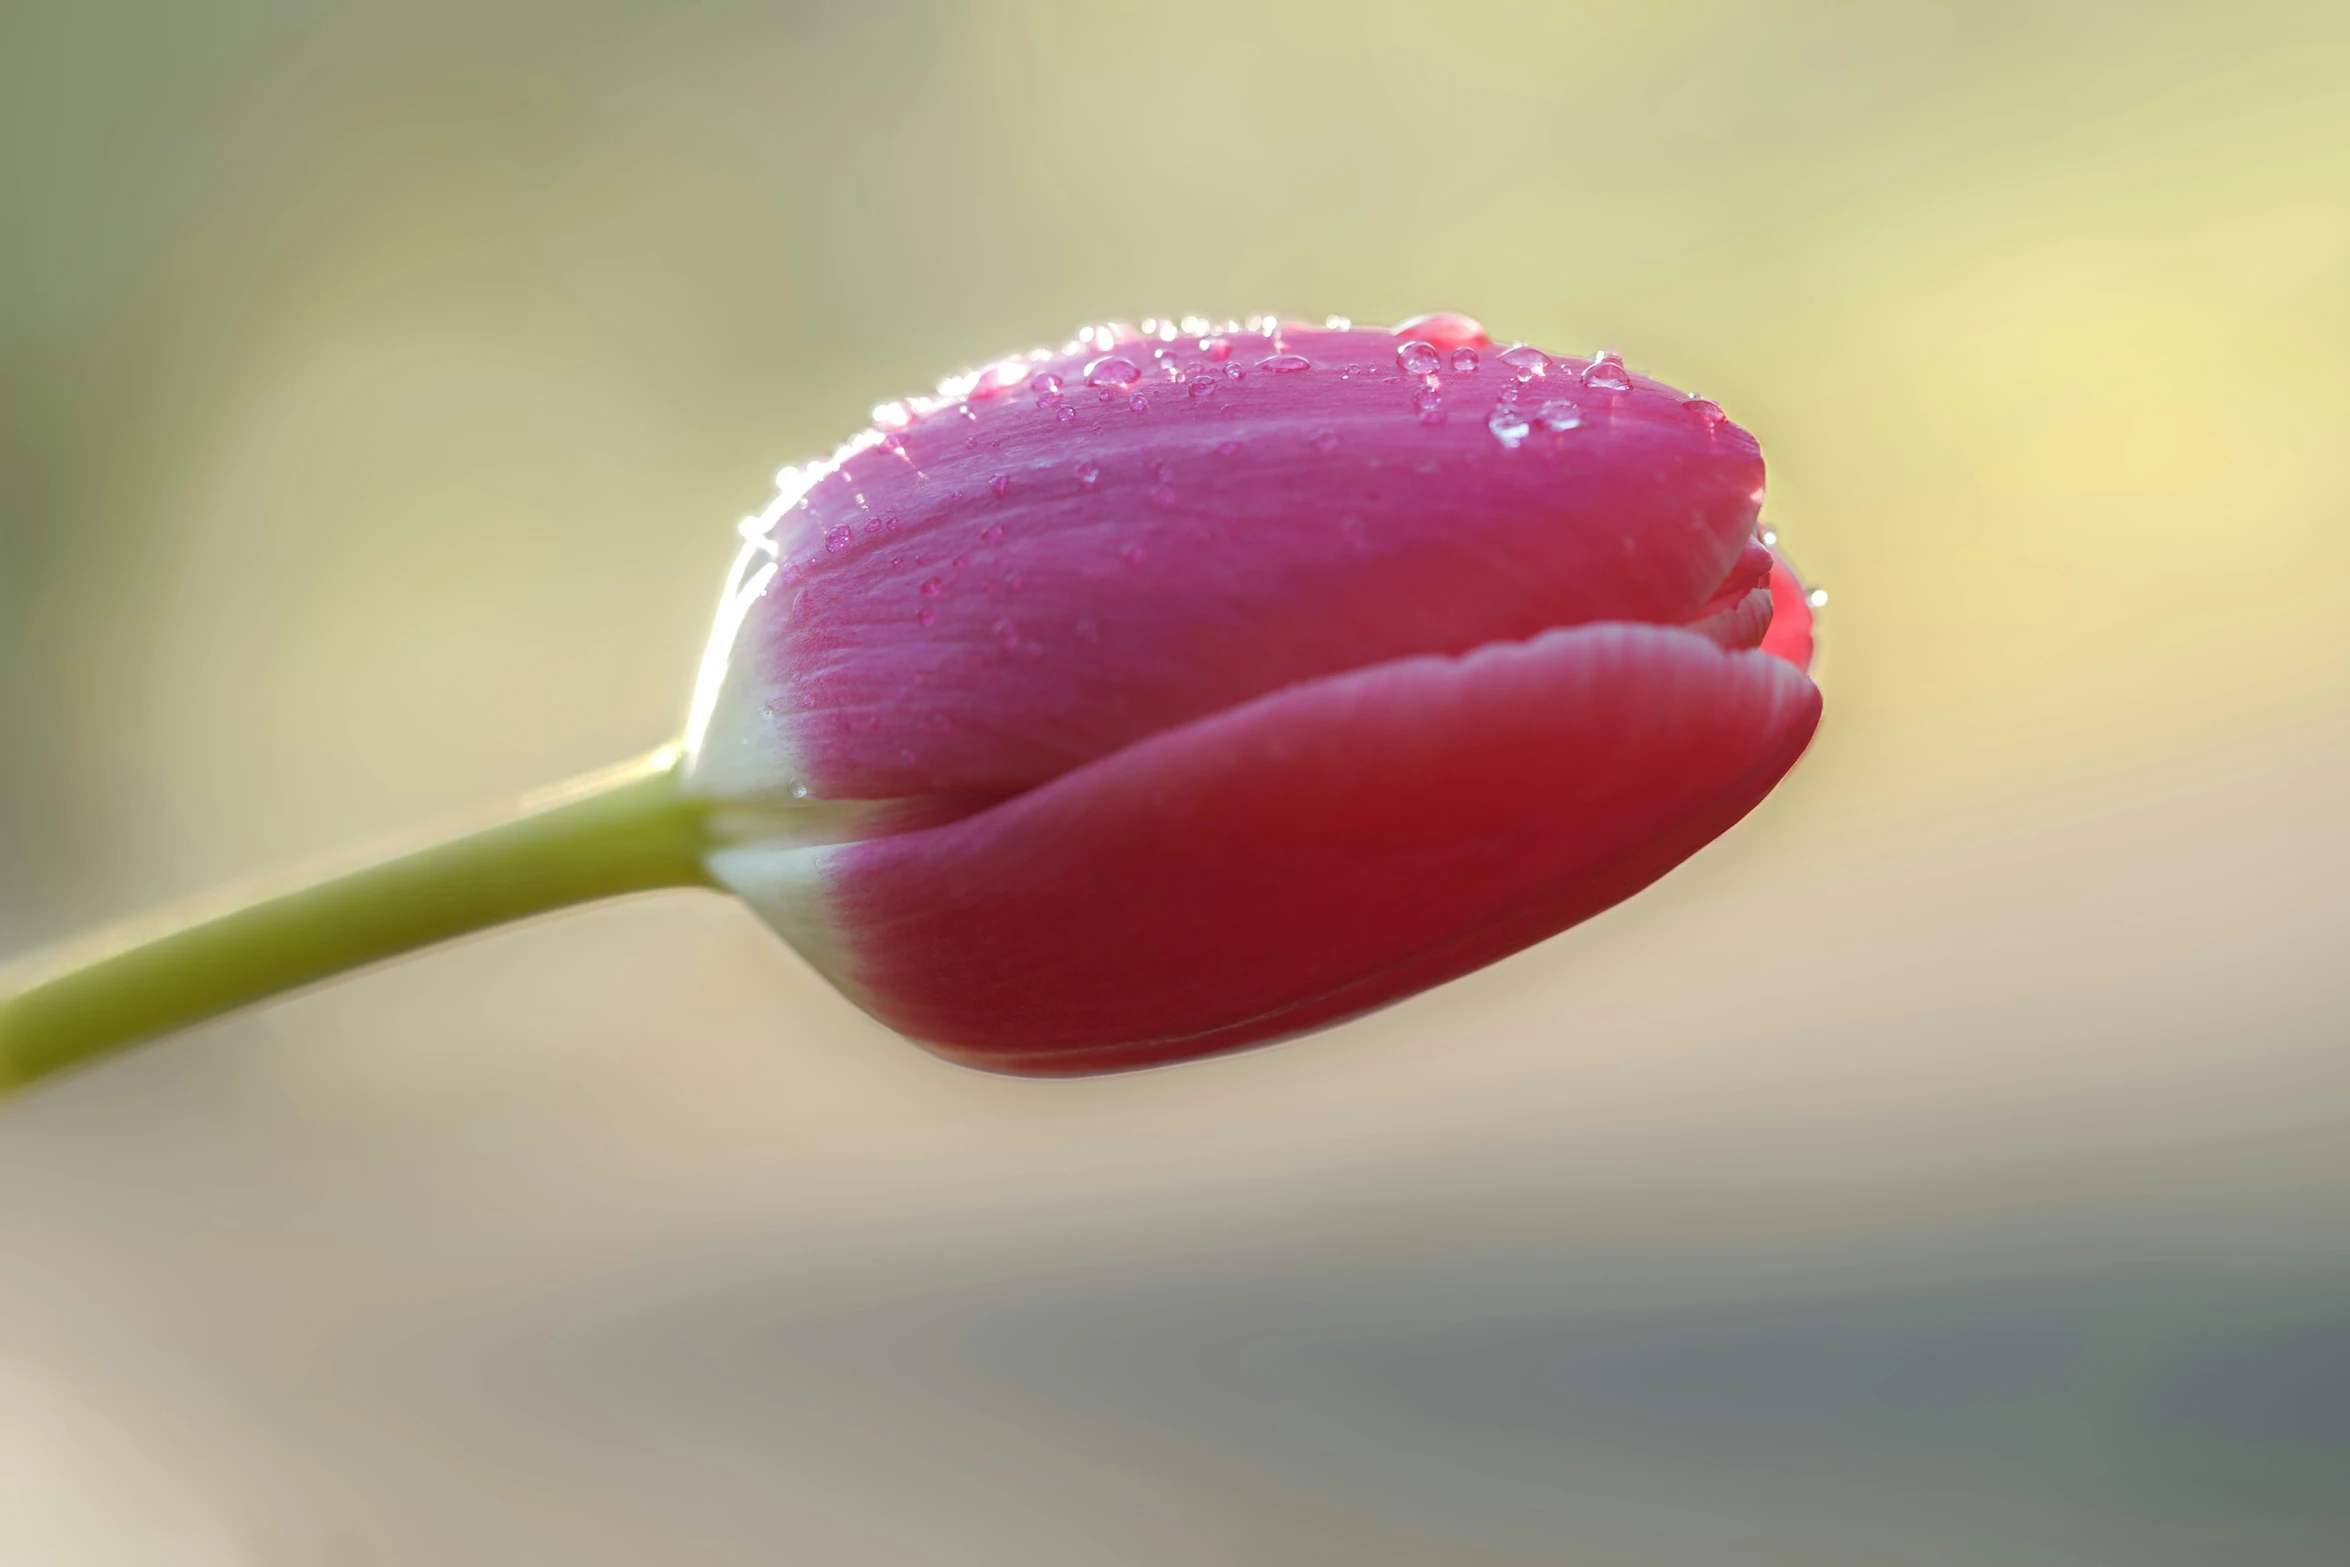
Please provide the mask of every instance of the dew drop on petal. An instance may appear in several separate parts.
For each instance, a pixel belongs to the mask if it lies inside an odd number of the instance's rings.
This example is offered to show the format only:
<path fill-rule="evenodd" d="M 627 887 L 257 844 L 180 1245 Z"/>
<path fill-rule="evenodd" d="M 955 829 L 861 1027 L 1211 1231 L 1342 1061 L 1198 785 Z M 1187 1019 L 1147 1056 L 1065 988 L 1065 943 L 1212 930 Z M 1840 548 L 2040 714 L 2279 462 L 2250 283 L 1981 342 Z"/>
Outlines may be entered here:
<path fill-rule="evenodd" d="M 1315 433 L 1309 440 L 1309 444 L 1318 452 L 1327 455 L 1337 451 L 1341 443 L 1340 437 L 1335 431 L 1324 430 Z"/>
<path fill-rule="evenodd" d="M 993 545 L 1001 542 L 1005 535 L 1005 531 L 1001 523 L 991 523 L 979 534 L 982 542 Z"/>
<path fill-rule="evenodd" d="M 1137 393 L 1129 399 L 1128 406 L 1130 410 L 1136 413 L 1146 413 L 1151 405 L 1149 399 L 1145 394 Z"/>
<path fill-rule="evenodd" d="M 1153 506 L 1163 509 L 1170 508 L 1175 504 L 1176 494 L 1171 486 L 1161 483 L 1148 492 L 1148 499 Z"/>
<path fill-rule="evenodd" d="M 1076 417 L 1076 408 L 1069 406 L 1063 405 L 1056 408 L 1055 415 L 1057 421 L 1065 423 L 1073 422 Z"/>
<path fill-rule="evenodd" d="M 941 596 L 945 591 L 943 579 L 934 576 L 922 582 L 918 591 L 924 598 L 935 598 Z"/>
<path fill-rule="evenodd" d="M 1141 372 L 1131 359 L 1117 354 L 1096 359 L 1086 367 L 1086 383 L 1097 388 L 1123 387 L 1131 384 L 1139 378 Z"/>
<path fill-rule="evenodd" d="M 1232 347 L 1228 339 L 1221 336 L 1202 338 L 1199 349 L 1212 361 L 1221 362 L 1229 358 Z"/>
<path fill-rule="evenodd" d="M 1332 314 L 1326 316 L 1324 325 L 1327 330 L 1339 332 L 1351 331 L 1353 326 L 1352 319 L 1344 315 Z"/>
<path fill-rule="evenodd" d="M 1187 395 L 1195 399 L 1212 395 L 1216 389 L 1217 382 L 1208 376 L 1203 375 L 1189 383 Z"/>
<path fill-rule="evenodd" d="M 1029 390 L 1038 397 L 1056 396 L 1061 393 L 1063 384 L 1061 378 L 1056 374 L 1046 372 L 1037 374 L 1030 378 L 1028 385 Z"/>
<path fill-rule="evenodd" d="M 1271 374 L 1292 374 L 1311 369 L 1311 362 L 1306 357 L 1293 353 L 1279 353 L 1260 360 L 1255 368 Z"/>
<path fill-rule="evenodd" d="M 1707 425 L 1717 425 L 1724 421 L 1725 415 L 1719 404 L 1708 398 L 1694 397 L 1685 401 L 1682 405 L 1684 409 L 1695 414 Z"/>
<path fill-rule="evenodd" d="M 1619 355 L 1603 350 L 1584 371 L 1582 377 L 1584 384 L 1596 390 L 1614 393 L 1631 390 L 1631 382 Z"/>
<path fill-rule="evenodd" d="M 999 500 L 1006 496 L 1011 486 L 1009 474 L 998 473 L 989 479 L 988 486 L 992 496 Z"/>
<path fill-rule="evenodd" d="M 1396 352 L 1397 366 L 1407 374 L 1426 375 L 1437 373 L 1442 363 L 1441 357 L 1435 348 L 1426 342 L 1411 340 L 1399 346 Z"/>
<path fill-rule="evenodd" d="M 1511 406 L 1505 406 L 1494 409 L 1487 422 L 1488 431 L 1506 448 L 1516 448 L 1530 435 L 1530 426 L 1524 415 Z"/>
<path fill-rule="evenodd" d="M 1551 362 L 1548 354 L 1530 345 L 1519 345 L 1505 351 L 1498 356 L 1501 362 L 1509 367 L 1523 380 L 1546 374 Z"/>
<path fill-rule="evenodd" d="M 1461 345 L 1477 346 L 1489 341 L 1481 324 L 1472 318 L 1453 312 L 1436 312 L 1410 318 L 1394 328 L 1394 335 L 1419 337 L 1440 348 Z"/>
<path fill-rule="evenodd" d="M 1542 404 L 1537 411 L 1536 418 L 1545 429 L 1555 432 L 1562 432 L 1578 428 L 1582 422 L 1580 410 L 1574 403 L 1564 400 L 1554 400 Z"/>
<path fill-rule="evenodd" d="M 838 525 L 826 531 L 825 540 L 828 552 L 837 553 L 847 549 L 853 541 L 853 532 L 847 525 Z"/>
<path fill-rule="evenodd" d="M 933 625 L 938 617 L 935 608 L 926 605 L 919 610 L 916 618 L 920 624 L 927 627 Z"/>
<path fill-rule="evenodd" d="M 1075 474 L 1080 486 L 1091 488 L 1097 484 L 1100 473 L 1098 465 L 1090 461 L 1082 461 L 1075 467 Z"/>
<path fill-rule="evenodd" d="M 1477 370 L 1479 363 L 1479 356 L 1474 348 L 1462 347 L 1455 350 L 1450 357 L 1450 363 L 1453 370 L 1462 373 L 1469 373 Z"/>

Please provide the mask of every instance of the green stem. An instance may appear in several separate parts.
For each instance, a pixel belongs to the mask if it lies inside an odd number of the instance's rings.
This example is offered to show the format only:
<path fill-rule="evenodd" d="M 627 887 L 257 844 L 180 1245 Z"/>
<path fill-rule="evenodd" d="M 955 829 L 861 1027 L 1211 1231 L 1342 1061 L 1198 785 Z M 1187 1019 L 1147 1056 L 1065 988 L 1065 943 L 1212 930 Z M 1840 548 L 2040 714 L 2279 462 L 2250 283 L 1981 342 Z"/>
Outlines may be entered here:
<path fill-rule="evenodd" d="M 0 974 L 0 1093 L 143 1039 L 354 968 L 464 934 L 571 905 L 666 887 L 712 885 L 702 857 L 707 846 L 705 810 L 680 790 L 674 749 L 531 799 L 512 818 L 351 871 L 194 915 L 108 932 L 47 959 L 14 983 Z"/>

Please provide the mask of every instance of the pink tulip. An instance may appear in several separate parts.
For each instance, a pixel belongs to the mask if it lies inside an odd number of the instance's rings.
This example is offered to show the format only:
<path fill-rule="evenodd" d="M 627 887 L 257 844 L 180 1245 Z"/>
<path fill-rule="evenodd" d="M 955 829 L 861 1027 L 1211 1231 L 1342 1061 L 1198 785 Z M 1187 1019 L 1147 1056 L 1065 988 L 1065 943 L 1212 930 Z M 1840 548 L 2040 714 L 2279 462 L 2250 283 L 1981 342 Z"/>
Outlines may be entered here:
<path fill-rule="evenodd" d="M 1809 596 L 1756 530 L 1764 473 L 1756 442 L 1720 412 L 1622 366 L 1496 346 L 1465 316 L 1427 316 L 1390 331 L 1286 326 L 1091 328 L 1064 351 L 1005 361 L 896 406 L 828 462 L 786 471 L 777 500 L 747 524 L 681 747 L 553 792 L 506 821 L 313 883 L 98 938 L 0 974 L 0 1090 L 35 1081 L 129 1043 L 391 955 L 568 905 L 665 887 L 718 885 L 741 895 L 859 1005 L 954 1060 L 1006 1071 L 1055 1075 L 1142 1066 L 1299 1033 L 1395 1000 L 1516 951 L 1634 894 L 1740 819 L 1791 767 L 1817 725 Z"/>
<path fill-rule="evenodd" d="M 1295 1034 L 1374 1008 L 1480 967 L 1603 910 L 1652 882 L 1745 815 L 1797 760 L 1820 716 L 1804 591 L 1755 533 L 1765 474 L 1756 441 L 1711 404 L 1599 359 L 1498 348 L 1467 318 L 1443 315 L 1396 328 L 1091 329 L 1062 353 L 1008 360 L 878 416 L 830 462 L 787 472 L 777 501 L 750 523 L 689 730 L 685 785 L 726 827 L 708 865 L 860 1006 L 948 1057 L 997 1070 L 1057 1075 L 1141 1066 Z"/>

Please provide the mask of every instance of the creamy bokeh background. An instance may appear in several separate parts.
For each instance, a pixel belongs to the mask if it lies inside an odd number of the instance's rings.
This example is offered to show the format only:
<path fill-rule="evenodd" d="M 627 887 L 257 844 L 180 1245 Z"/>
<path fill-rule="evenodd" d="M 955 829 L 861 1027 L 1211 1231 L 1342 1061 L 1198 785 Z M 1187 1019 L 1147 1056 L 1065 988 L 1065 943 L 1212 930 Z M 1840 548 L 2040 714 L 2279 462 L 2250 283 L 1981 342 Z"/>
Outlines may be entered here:
<path fill-rule="evenodd" d="M 733 534 L 772 476 L 947 370 L 1108 315 L 1462 311 L 1561 352 L 1601 347 L 1725 404 L 1772 460 L 1770 520 L 1825 586 L 1826 729 L 1790 785 L 1728 838 L 1635 903 L 1492 970 L 1310 1042 L 1113 1082 L 1023 1085 L 940 1066 L 859 1017 L 735 907 L 681 894 L 516 930 L 228 1020 L 0 1107 L 0 1561 L 51 1564 L 1022 1562 L 2320 1564 L 2350 1535 L 2350 650 L 2338 606 L 2350 447 L 2350 15 L 2338 5 L 211 5 L 29 4 L 0 20 L 0 951 L 609 762 L 673 734 Z"/>

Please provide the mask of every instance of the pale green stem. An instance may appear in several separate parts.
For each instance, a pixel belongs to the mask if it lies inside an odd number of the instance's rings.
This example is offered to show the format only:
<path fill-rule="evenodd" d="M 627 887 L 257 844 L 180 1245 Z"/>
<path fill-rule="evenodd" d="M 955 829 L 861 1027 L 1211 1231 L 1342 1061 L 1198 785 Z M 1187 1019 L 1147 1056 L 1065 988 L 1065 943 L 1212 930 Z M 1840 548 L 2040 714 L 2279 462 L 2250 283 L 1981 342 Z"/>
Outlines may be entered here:
<path fill-rule="evenodd" d="M 511 818 L 352 870 L 218 907 L 108 932 L 0 977 L 0 1093 L 141 1040 L 352 969 L 471 932 L 575 904 L 667 887 L 712 885 L 705 866 L 706 812 L 680 789 L 674 748 L 526 801 Z"/>

